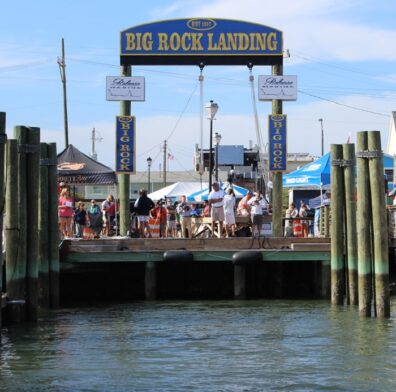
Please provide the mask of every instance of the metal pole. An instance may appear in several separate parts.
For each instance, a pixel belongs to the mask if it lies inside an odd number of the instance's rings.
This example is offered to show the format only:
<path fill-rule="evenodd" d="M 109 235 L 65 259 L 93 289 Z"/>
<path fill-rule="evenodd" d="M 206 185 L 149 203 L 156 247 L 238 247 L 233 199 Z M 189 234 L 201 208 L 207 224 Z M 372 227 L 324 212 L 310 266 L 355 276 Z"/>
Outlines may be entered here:
<path fill-rule="evenodd" d="M 321 124 L 321 156 L 325 155 L 324 154 L 324 136 L 323 123 L 323 119 L 321 118 L 318 120 Z"/>
<path fill-rule="evenodd" d="M 218 182 L 218 149 L 219 145 L 220 144 L 216 143 L 216 182 Z"/>
<path fill-rule="evenodd" d="M 213 153 L 212 151 L 213 147 L 212 143 L 213 125 L 213 121 L 214 120 L 210 119 L 210 141 L 209 160 L 209 192 L 211 191 L 212 187 L 212 181 L 213 163 Z"/>
<path fill-rule="evenodd" d="M 151 168 L 149 164 L 148 169 L 148 193 L 151 193 L 151 178 L 150 180 Z"/>

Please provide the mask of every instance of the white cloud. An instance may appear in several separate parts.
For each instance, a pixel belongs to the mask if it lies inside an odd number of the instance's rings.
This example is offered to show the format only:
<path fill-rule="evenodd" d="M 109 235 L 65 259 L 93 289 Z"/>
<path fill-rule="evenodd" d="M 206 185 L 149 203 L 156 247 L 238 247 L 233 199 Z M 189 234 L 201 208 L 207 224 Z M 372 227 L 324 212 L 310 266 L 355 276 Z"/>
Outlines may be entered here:
<path fill-rule="evenodd" d="M 174 2 L 168 9 L 167 16 L 173 16 L 183 14 L 198 16 L 236 19 L 256 22 L 278 28 L 284 32 L 284 44 L 286 48 L 316 55 L 328 59 L 352 61 L 363 60 L 396 60 L 396 51 L 388 50 L 393 47 L 396 40 L 396 30 L 388 30 L 368 26 L 364 23 L 359 23 L 344 16 L 344 12 L 353 12 L 354 8 L 361 7 L 361 1 L 355 1 L 341 2 L 333 0 L 279 0 L 275 2 L 267 0 L 219 0 L 203 5 L 195 2 L 182 9 L 180 1 Z"/>

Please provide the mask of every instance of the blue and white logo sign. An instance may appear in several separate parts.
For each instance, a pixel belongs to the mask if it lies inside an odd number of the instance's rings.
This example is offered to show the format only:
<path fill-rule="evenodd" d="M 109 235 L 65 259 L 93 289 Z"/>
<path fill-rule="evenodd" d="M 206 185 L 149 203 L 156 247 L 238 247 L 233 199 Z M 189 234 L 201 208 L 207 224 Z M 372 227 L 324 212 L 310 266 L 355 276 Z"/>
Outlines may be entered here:
<path fill-rule="evenodd" d="M 198 61 L 207 64 L 219 64 L 225 60 L 220 60 L 220 56 L 227 56 L 232 64 L 247 64 L 247 60 L 253 61 L 254 64 L 278 64 L 282 62 L 283 54 L 283 35 L 281 31 L 265 25 L 235 20 L 221 19 L 195 18 L 191 19 L 176 19 L 140 25 L 122 31 L 120 36 L 121 46 L 121 64 L 142 63 L 150 58 L 157 63 L 177 63 L 194 64 Z M 262 59 L 254 62 L 253 57 Z"/>
<path fill-rule="evenodd" d="M 135 116 L 117 116 L 116 121 L 116 172 L 121 173 L 135 173 L 135 156 L 136 158 L 135 149 L 136 142 L 135 137 Z"/>
<path fill-rule="evenodd" d="M 269 115 L 269 171 L 285 171 L 287 167 L 287 132 L 286 115 Z"/>

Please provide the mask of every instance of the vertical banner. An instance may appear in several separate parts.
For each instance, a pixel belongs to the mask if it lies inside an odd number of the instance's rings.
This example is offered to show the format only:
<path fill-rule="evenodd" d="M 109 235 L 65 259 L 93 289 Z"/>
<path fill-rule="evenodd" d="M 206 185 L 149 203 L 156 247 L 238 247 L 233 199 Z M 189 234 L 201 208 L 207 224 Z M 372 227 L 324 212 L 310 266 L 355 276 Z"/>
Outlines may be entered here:
<path fill-rule="evenodd" d="M 135 123 L 136 121 L 134 116 L 116 116 L 116 170 L 114 170 L 118 173 L 128 173 L 135 174 Z"/>
<path fill-rule="evenodd" d="M 268 155 L 269 163 L 269 171 L 285 171 L 287 164 L 287 134 L 286 115 L 269 115 L 269 157 Z"/>

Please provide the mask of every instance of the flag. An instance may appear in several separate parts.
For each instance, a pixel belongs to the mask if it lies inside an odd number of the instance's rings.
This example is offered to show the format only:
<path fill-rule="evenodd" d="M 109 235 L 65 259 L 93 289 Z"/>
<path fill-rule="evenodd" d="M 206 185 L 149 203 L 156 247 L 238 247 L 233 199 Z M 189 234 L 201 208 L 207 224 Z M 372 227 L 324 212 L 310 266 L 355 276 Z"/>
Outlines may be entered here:
<path fill-rule="evenodd" d="M 349 135 L 347 140 L 347 144 L 350 144 L 351 142 L 351 135 Z"/>
<path fill-rule="evenodd" d="M 173 160 L 174 158 L 174 156 L 172 154 L 168 153 L 168 160 Z"/>

